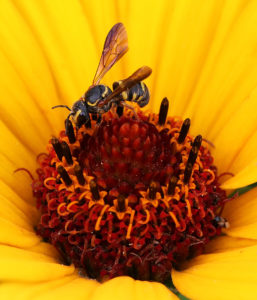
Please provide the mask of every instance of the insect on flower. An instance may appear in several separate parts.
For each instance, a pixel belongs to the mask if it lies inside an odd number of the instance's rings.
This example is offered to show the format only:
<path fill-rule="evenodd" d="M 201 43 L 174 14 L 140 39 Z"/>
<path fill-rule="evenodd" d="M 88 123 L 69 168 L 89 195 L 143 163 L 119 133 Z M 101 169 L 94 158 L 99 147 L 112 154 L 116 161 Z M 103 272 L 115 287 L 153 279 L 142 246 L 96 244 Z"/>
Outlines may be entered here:
<path fill-rule="evenodd" d="M 99 64 L 93 80 L 93 83 L 80 99 L 73 104 L 72 109 L 65 105 L 58 105 L 51 108 L 64 107 L 71 111 L 65 122 L 66 133 L 72 129 L 69 118 L 71 117 L 78 129 L 82 126 L 90 124 L 90 114 L 100 122 L 101 120 L 101 115 L 109 111 L 113 105 L 117 106 L 117 113 L 122 110 L 124 106 L 125 106 L 133 110 L 136 116 L 135 109 L 124 101 L 136 102 L 141 108 L 148 104 L 150 95 L 147 86 L 141 81 L 148 77 L 152 72 L 151 68 L 144 66 L 140 68 L 127 78 L 113 83 L 113 91 L 106 85 L 99 84 L 102 78 L 107 72 L 128 50 L 128 43 L 127 34 L 124 25 L 121 23 L 116 23 L 111 29 L 107 35 Z"/>
<path fill-rule="evenodd" d="M 123 24 L 117 23 L 108 33 L 100 61 L 92 85 L 80 99 L 74 103 L 65 121 L 66 135 L 62 129 L 58 137 L 53 137 L 49 142 L 46 155 L 39 159 L 40 168 L 37 170 L 38 178 L 33 179 L 32 187 L 41 215 L 36 231 L 43 238 L 55 246 L 63 258 L 86 272 L 87 276 L 101 281 L 123 275 L 129 275 L 136 279 L 166 282 L 170 277 L 170 269 L 179 267 L 182 262 L 203 252 L 205 246 L 213 237 L 221 234 L 223 228 L 229 224 L 221 215 L 222 208 L 227 200 L 225 191 L 221 189 L 218 181 L 217 170 L 206 142 L 200 134 L 194 137 L 189 133 L 191 119 L 168 116 L 169 101 L 166 97 L 161 101 L 159 113 L 145 112 L 139 109 L 148 104 L 150 98 L 148 89 L 142 81 L 152 73 L 150 67 L 141 67 L 128 78 L 113 83 L 113 90 L 99 83 L 104 75 L 127 51 L 127 36 Z M 135 112 L 131 103 L 138 105 Z"/>

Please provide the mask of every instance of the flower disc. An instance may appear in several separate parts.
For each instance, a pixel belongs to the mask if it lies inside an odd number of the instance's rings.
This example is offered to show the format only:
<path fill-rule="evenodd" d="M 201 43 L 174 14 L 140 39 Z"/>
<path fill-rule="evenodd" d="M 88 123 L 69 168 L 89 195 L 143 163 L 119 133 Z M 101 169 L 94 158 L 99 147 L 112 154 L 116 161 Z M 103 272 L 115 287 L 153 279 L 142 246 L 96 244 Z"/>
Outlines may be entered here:
<path fill-rule="evenodd" d="M 48 146 L 48 153 L 39 157 L 38 179 L 33 181 L 33 190 L 41 216 L 37 229 L 38 234 L 57 248 L 67 263 L 73 262 L 76 267 L 83 269 L 87 275 L 100 281 L 122 275 L 129 275 L 135 278 L 145 280 L 165 281 L 170 278 L 171 267 L 178 267 L 181 262 L 202 252 L 206 243 L 213 237 L 221 233 L 221 228 L 228 226 L 226 220 L 219 216 L 226 199 L 226 194 L 219 186 L 216 168 L 213 164 L 213 159 L 208 148 L 208 144 L 200 135 L 194 138 L 189 133 L 190 119 L 182 120 L 170 117 L 166 119 L 168 103 L 164 98 L 158 115 L 138 110 L 136 115 L 127 108 L 122 114 L 108 111 L 99 125 L 93 116 L 89 124 L 76 130 L 70 122 L 65 132 L 61 131 L 59 138 L 52 138 Z"/>

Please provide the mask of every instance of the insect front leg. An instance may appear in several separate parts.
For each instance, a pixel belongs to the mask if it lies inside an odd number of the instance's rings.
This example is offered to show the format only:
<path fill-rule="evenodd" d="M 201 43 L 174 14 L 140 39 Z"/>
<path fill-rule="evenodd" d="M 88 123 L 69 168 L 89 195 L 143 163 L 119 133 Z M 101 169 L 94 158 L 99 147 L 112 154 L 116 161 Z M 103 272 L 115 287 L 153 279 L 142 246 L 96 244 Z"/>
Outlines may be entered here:
<path fill-rule="evenodd" d="M 76 139 L 74 131 L 73 125 L 69 118 L 70 116 L 70 114 L 69 114 L 65 121 L 65 131 L 71 145 L 72 144 L 76 142 Z"/>

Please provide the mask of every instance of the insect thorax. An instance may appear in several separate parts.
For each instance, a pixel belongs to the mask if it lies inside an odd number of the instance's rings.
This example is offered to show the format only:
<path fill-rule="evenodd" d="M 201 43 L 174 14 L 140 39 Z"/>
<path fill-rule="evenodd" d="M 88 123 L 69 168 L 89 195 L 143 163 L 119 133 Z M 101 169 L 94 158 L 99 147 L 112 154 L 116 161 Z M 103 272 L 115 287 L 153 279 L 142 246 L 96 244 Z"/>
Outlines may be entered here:
<path fill-rule="evenodd" d="M 104 100 L 108 95 L 112 93 L 111 89 L 108 86 L 104 85 L 97 85 L 95 86 L 94 86 L 87 91 L 85 95 L 85 99 L 86 103 L 90 106 L 95 106 L 100 102 Z"/>

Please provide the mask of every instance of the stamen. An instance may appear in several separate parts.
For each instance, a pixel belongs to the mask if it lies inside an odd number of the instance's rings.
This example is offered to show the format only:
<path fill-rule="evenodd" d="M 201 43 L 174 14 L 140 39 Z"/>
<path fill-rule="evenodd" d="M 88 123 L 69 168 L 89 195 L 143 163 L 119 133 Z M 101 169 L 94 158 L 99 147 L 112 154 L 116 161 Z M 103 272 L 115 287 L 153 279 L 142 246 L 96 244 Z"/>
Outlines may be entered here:
<path fill-rule="evenodd" d="M 85 177 L 84 179 L 83 171 L 80 166 L 81 165 L 76 164 L 78 165 L 75 165 L 74 170 L 75 176 L 76 176 L 79 183 L 79 184 L 83 186 L 86 182 Z"/>
<path fill-rule="evenodd" d="M 124 107 L 120 105 L 118 105 L 116 111 L 117 114 L 120 118 L 122 116 L 124 111 Z"/>
<path fill-rule="evenodd" d="M 199 151 L 202 141 L 202 137 L 203 136 L 199 135 L 195 137 L 192 147 L 197 147 Z"/>
<path fill-rule="evenodd" d="M 181 127 L 181 128 L 178 139 L 178 143 L 181 144 L 183 143 L 189 131 L 190 125 L 191 122 L 189 118 L 185 119 Z"/>
<path fill-rule="evenodd" d="M 160 107 L 159 113 L 159 117 L 158 124 L 162 126 L 163 125 L 165 124 L 166 120 L 169 107 L 169 102 L 167 98 L 165 97 L 162 101 Z"/>
<path fill-rule="evenodd" d="M 172 176 L 172 177 L 169 182 L 168 187 L 168 192 L 167 190 L 168 195 L 174 195 L 176 186 L 178 179 L 176 176 Z"/>
<path fill-rule="evenodd" d="M 157 184 L 155 182 L 151 182 L 150 186 L 149 187 L 149 199 L 154 200 L 155 200 L 157 191 Z"/>
<path fill-rule="evenodd" d="M 193 165 L 191 163 L 187 163 L 184 173 L 184 182 L 186 185 L 189 181 L 192 173 Z"/>
<path fill-rule="evenodd" d="M 57 138 L 53 137 L 51 140 L 51 143 L 54 149 L 59 160 L 62 161 L 63 153 L 62 149 L 61 144 Z"/>
<path fill-rule="evenodd" d="M 69 165 L 72 165 L 73 163 L 72 155 L 71 154 L 70 149 L 67 143 L 63 141 L 61 144 L 62 150 L 63 150 L 63 154 L 66 160 Z"/>
<path fill-rule="evenodd" d="M 184 183 L 188 183 L 190 179 L 192 172 L 194 163 L 195 163 L 198 153 L 199 150 L 201 145 L 202 140 L 202 136 L 200 135 L 198 135 L 194 140 L 191 151 L 190 151 L 188 159 L 185 170 L 184 175 Z"/>
<path fill-rule="evenodd" d="M 65 124 L 66 134 L 68 138 L 70 143 L 72 144 L 75 143 L 76 139 L 73 126 L 71 121 L 68 118 L 65 120 Z"/>
<path fill-rule="evenodd" d="M 57 171 L 60 175 L 66 186 L 70 186 L 72 183 L 72 181 L 69 175 L 63 166 L 59 165 L 57 168 Z"/>
<path fill-rule="evenodd" d="M 98 187 L 95 181 L 93 180 L 92 180 L 89 182 L 90 190 L 94 199 L 95 201 L 96 199 L 96 201 L 100 199 L 100 195 L 98 189 Z"/>
<path fill-rule="evenodd" d="M 191 163 L 193 165 L 195 163 L 198 153 L 198 148 L 195 146 L 194 145 L 190 151 L 188 159 L 188 163 Z"/>
<path fill-rule="evenodd" d="M 125 201 L 125 197 L 123 195 L 119 195 L 117 199 L 117 204 L 118 208 L 117 206 L 119 212 L 124 212 L 126 210 Z"/>

